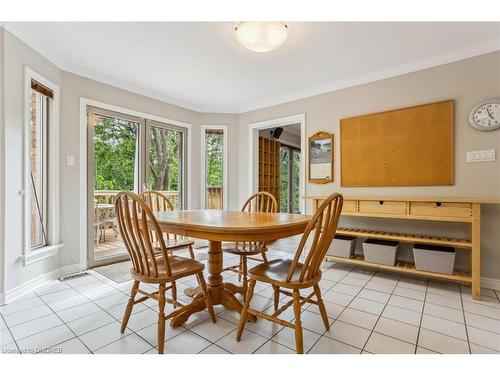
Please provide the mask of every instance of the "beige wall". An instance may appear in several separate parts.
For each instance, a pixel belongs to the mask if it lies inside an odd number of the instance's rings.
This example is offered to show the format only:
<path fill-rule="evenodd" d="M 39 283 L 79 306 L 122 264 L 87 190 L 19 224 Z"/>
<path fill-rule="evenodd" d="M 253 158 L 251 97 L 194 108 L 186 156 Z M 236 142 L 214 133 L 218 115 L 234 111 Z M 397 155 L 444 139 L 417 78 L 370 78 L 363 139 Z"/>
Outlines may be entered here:
<path fill-rule="evenodd" d="M 240 165 L 248 166 L 248 124 L 306 112 L 306 133 L 308 137 L 318 131 L 327 131 L 335 133 L 335 183 L 323 185 L 306 184 L 306 195 L 325 195 L 338 190 L 347 195 L 393 195 L 489 197 L 500 198 L 500 131 L 488 132 L 477 131 L 468 125 L 468 112 L 477 103 L 487 99 L 500 97 L 500 51 L 489 54 L 396 77 L 299 100 L 239 115 L 239 135 Z M 339 152 L 339 120 L 347 117 L 437 101 L 446 99 L 455 99 L 455 182 L 454 186 L 365 188 L 341 188 L 339 182 L 340 175 Z M 488 206 L 483 209 L 483 254 L 482 258 L 483 276 L 500 280 L 500 206 Z M 361 227 L 384 227 L 388 229 L 427 232 L 441 232 L 445 228 L 462 236 L 466 235 L 466 227 L 461 225 L 426 225 L 422 223 L 412 223 L 392 221 L 373 221 L 367 220 L 350 220 L 349 224 Z M 466 163 L 466 150 L 497 149 L 497 161 L 485 163 Z M 239 173 L 240 200 L 249 193 L 248 186 L 248 174 L 245 168 Z"/>

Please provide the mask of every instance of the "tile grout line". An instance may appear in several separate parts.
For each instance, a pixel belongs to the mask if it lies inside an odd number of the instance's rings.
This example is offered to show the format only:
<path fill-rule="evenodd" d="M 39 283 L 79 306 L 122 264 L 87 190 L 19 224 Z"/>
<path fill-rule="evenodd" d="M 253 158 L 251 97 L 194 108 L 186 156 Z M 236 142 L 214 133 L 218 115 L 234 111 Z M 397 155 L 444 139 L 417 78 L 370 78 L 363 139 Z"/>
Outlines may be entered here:
<path fill-rule="evenodd" d="M 5 319 L 1 313 L 0 316 L 0 317 L 3 321 L 13 340 L 13 341 L 16 346 L 19 353 L 20 354 L 22 354 L 19 346 L 10 328 L 5 320 Z M 8 345 L 7 343 L 6 345 Z"/>
<path fill-rule="evenodd" d="M 388 305 L 390 300 L 393 295 L 394 290 L 396 289 L 402 277 L 403 276 L 399 275 L 398 279 L 391 292 L 389 297 L 386 302 L 383 309 L 379 315 L 368 336 L 365 342 L 361 351 L 361 353 L 365 350 L 366 346 L 368 343 L 383 313 Z M 379 272 L 381 271 L 377 271 L 377 273 Z"/>
<path fill-rule="evenodd" d="M 414 354 L 417 354 L 418 346 L 419 341 L 420 333 L 422 326 L 423 317 L 425 309 L 425 305 L 426 303 L 429 286 L 429 280 L 427 280 L 426 287 L 423 304 L 422 306 L 422 310 L 420 318 L 420 322 L 418 328 L 416 340 L 415 345 L 415 349 Z"/>
<path fill-rule="evenodd" d="M 50 307 L 50 306 L 43 298 L 44 296 L 59 292 L 60 291 L 56 291 L 39 295 L 35 290 L 35 294 L 43 303 L 39 306 L 47 305 L 50 310 L 62 321 L 62 326 L 63 324 L 76 336 L 70 339 L 60 342 L 62 343 L 78 338 L 80 341 L 80 336 L 76 335 L 74 331 L 70 328 L 68 326 L 65 321 L 60 318 L 59 313 L 66 310 L 77 307 L 83 304 L 78 304 L 59 311 L 58 313 Z M 71 289 L 76 291 L 80 295 L 81 295 L 90 302 L 91 302 L 99 308 L 99 312 L 103 311 L 111 317 L 113 321 L 120 323 L 120 321 L 115 316 L 111 315 L 108 311 L 109 307 L 104 308 L 99 305 L 92 299 L 82 292 L 75 287 L 64 282 L 68 288 L 63 289 L 62 291 Z M 377 271 L 364 283 L 359 292 L 354 296 L 347 306 L 343 306 L 342 310 L 339 314 L 335 320 L 334 318 L 332 324 L 336 321 L 342 321 L 338 319 L 345 311 L 351 305 L 352 301 L 358 297 L 362 290 L 373 290 L 365 286 L 377 275 L 384 272 Z M 376 325 L 380 319 L 392 296 L 397 296 L 399 295 L 394 293 L 394 292 L 399 282 L 402 278 L 400 275 L 398 281 L 395 286 L 394 286 L 389 298 L 384 307 L 371 331 L 369 336 L 362 350 L 365 351 L 364 349 L 367 343 L 375 329 Z M 211 345 L 215 345 L 223 350 L 228 351 L 217 344 L 218 341 L 234 332 L 234 329 L 223 336 L 215 342 L 212 341 L 202 336 L 191 330 L 193 328 L 207 320 L 203 321 L 198 323 L 194 326 L 190 328 L 184 328 L 185 330 L 195 334 L 203 339 L 208 341 Z M 330 291 L 333 287 L 339 283 L 349 285 L 355 287 L 359 286 L 343 283 L 342 281 L 356 270 L 363 268 L 358 267 L 354 267 L 346 274 L 339 280 L 334 282 L 334 284 L 328 288 L 326 290 L 322 295 Z M 467 340 L 469 348 L 469 351 L 471 351 L 470 346 L 471 345 L 468 336 L 467 325 L 465 321 L 464 299 L 463 299 L 461 286 L 459 289 L 460 298 L 462 309 L 462 313 L 464 316 L 464 323 L 467 334 Z M 91 277 L 103 283 L 103 285 L 106 285 L 127 296 L 127 294 L 121 289 L 91 274 Z M 266 339 L 266 341 L 253 352 L 258 351 L 261 347 L 270 341 L 275 341 L 271 339 L 276 336 L 280 332 L 285 328 L 283 327 L 279 331 L 269 338 L 263 336 L 256 332 L 251 332 Z M 429 294 L 433 294 L 429 290 L 430 283 L 428 279 L 426 285 L 426 290 L 423 303 L 423 309 L 426 304 L 431 302 L 427 302 L 427 297 Z M 134 330 L 129 329 L 130 333 L 124 336 L 125 338 L 133 333 L 140 337 L 144 341 L 149 345 L 155 347 Z M 423 317 L 423 310 L 421 312 L 420 323 L 418 327 L 417 341 L 416 346 L 415 353 L 418 346 L 418 340 L 421 328 L 421 325 Z M 12 326 L 13 327 L 40 319 L 50 315 L 49 314 Z M 326 329 L 314 343 L 309 351 L 310 352 L 322 337 L 326 334 Z M 438 303 L 437 305 L 442 307 L 449 308 L 460 311 L 460 309 L 444 305 Z M 153 306 L 145 305 L 145 311 L 149 309 L 156 313 Z M 308 310 L 309 306 L 302 311 L 307 311 L 319 316 L 316 311 Z M 429 330 L 445 336 L 452 337 L 456 339 L 456 337 L 450 336 L 437 331 Z M 101 347 L 100 349 L 122 339 L 123 337 L 118 339 Z M 493 290 L 497 300 L 499 300 L 500 298 L 497 291 Z M 480 316 L 489 318 L 488 316 L 480 314 L 472 313 L 472 314 Z M 16 340 L 12 334 L 15 345 L 19 348 L 18 344 Z M 233 324 L 234 323 L 222 317 L 218 316 L 220 318 Z M 157 324 L 157 322 L 154 322 L 145 327 L 141 328 L 142 329 L 152 325 Z M 50 330 L 52 328 L 35 333 L 38 334 Z M 310 330 L 306 328 L 302 329 L 318 334 L 317 332 Z M 90 331 L 85 333 L 85 334 L 93 331 L 103 327 L 102 326 Z M 269 299 L 268 297 L 259 294 L 260 297 L 264 298 Z M 420 301 L 420 300 L 413 298 L 409 297 L 401 296 L 407 298 Z M 401 307 L 399 308 L 410 311 L 416 311 Z M 367 311 L 360 310 L 353 308 L 355 310 L 368 313 Z M 437 295 L 445 297 L 450 297 L 446 295 L 436 294 Z M 84 284 L 79 284 L 76 286 L 90 284 L 91 283 L 86 283 Z M 373 302 L 379 302 L 368 299 L 366 300 Z M 490 307 L 499 308 L 494 306 L 484 305 Z M 491 332 L 496 334 L 498 333 L 486 330 L 484 331 Z M 279 344 L 289 348 L 288 346 L 280 343 Z M 10 332 L 10 327 L 5 323 Z M 29 335 L 21 339 L 32 336 L 33 335 Z M 111 307 L 118 306 L 119 304 L 111 306 Z M 444 319 L 444 318 L 437 316 L 437 318 Z M 75 319 L 69 322 L 76 320 L 81 319 L 79 318 Z M 392 336 L 381 334 L 385 336 L 390 337 Z M 352 346 L 351 344 L 343 343 L 347 345 Z M 5 322 L 5 318 L 2 315 L 2 317 Z M 172 339 L 178 336 L 178 335 L 172 337 Z M 25 309 L 18 311 L 20 312 L 25 310 Z M 432 314 L 428 314 L 428 315 L 436 316 Z M 339 292 L 337 292 L 343 294 L 345 293 Z M 355 323 L 353 326 L 357 326 Z M 86 345 L 82 343 L 86 348 Z M 332 280 L 327 280 L 332 282 Z M 105 296 L 100 298 L 105 298 Z M 498 319 L 490 318 L 496 320 Z M 481 330 L 481 328 L 476 328 Z M 341 342 L 343 341 L 335 340 Z M 202 351 L 206 349 L 205 347 Z M 378 292 L 380 291 L 374 290 Z M 178 334 L 182 334 L 182 332 Z M 93 352 L 89 350 L 91 353 Z"/>
<path fill-rule="evenodd" d="M 51 346 L 51 348 L 55 346 L 71 340 L 74 338 L 77 338 L 91 354 L 93 352 L 80 338 L 67 324 L 46 301 L 41 298 L 35 290 L 35 294 L 40 297 L 43 301 L 54 314 L 62 321 L 64 326 L 71 331 L 74 335 L 74 337 L 67 340 L 61 341 L 61 342 Z M 63 282 L 67 285 L 72 289 L 79 293 L 80 295 L 84 295 L 79 292 L 79 291 L 75 289 L 70 285 L 65 282 Z M 80 303 L 79 305 L 74 306 L 72 307 L 80 306 Z M 65 308 L 64 310 L 60 310 L 62 311 L 66 310 Z M 86 296 L 83 297 L 87 298 Z"/>
<path fill-rule="evenodd" d="M 339 315 L 338 314 L 337 318 L 333 319 L 333 322 L 329 325 L 329 329 L 324 331 L 307 352 L 306 354 L 308 354 L 324 336 L 327 331 L 328 331 L 338 318 L 345 310 L 352 301 L 363 289 L 362 287 L 359 292 L 353 298 L 349 304 L 343 308 Z M 338 284 L 354 270 L 358 267 L 354 267 L 331 287 L 327 292 L 332 290 L 334 286 Z M 337 262 L 335 262 L 329 269 L 334 268 L 335 264 L 337 264 Z M 372 274 L 372 276 L 365 284 L 365 286 L 368 282 L 373 276 Z M 323 294 L 321 295 L 322 299 L 323 299 Z"/>
<path fill-rule="evenodd" d="M 330 329 L 332 325 L 333 325 L 348 307 L 352 302 L 359 294 L 369 282 L 377 273 L 378 272 L 374 272 L 371 276 L 365 283 L 351 300 L 342 310 L 329 326 Z M 348 273 L 334 284 L 329 290 L 330 291 L 334 286 L 338 284 L 350 274 L 355 270 L 359 269 L 363 269 L 359 267 L 353 267 Z M 309 353 L 314 347 L 324 336 L 328 330 L 325 330 L 311 347 L 307 353 Z M 331 339 L 337 341 L 349 346 L 354 347 L 353 345 L 345 343 L 339 340 Z M 328 269 L 334 268 L 333 267 L 333 266 L 338 263 L 334 263 L 334 265 Z M 360 352 L 361 354 L 362 350 L 362 348 Z M 323 294 L 322 297 L 323 299 Z"/>
<path fill-rule="evenodd" d="M 471 345 L 468 331 L 467 322 L 465 314 L 463 301 L 462 294 L 462 289 L 460 284 L 459 286 L 459 291 L 460 299 L 462 307 L 462 312 L 464 320 L 464 324 L 467 341 L 468 346 L 469 350 L 469 354 L 472 354 Z"/>
<path fill-rule="evenodd" d="M 91 299 L 78 290 L 73 286 L 64 282 L 67 285 L 85 298 L 90 302 L 99 308 L 100 312 L 102 311 L 109 315 L 115 322 L 122 323 L 112 315 L 105 309 L 98 305 Z M 80 338 L 80 335 L 77 335 L 58 314 L 49 306 L 48 306 L 54 313 L 63 323 L 75 336 L 90 352 L 91 354 L 95 354 Z M 139 335 L 133 330 L 127 327 L 127 329 L 131 331 L 131 333 L 125 335 L 107 344 L 95 349 L 96 351 L 100 349 L 126 337 L 133 333 L 140 337 L 145 342 L 152 346 L 149 342 Z M 101 326 L 93 329 L 89 331 L 84 333 L 82 336 L 89 333 L 99 329 L 113 323 L 113 322 Z M 64 311 L 69 309 L 75 307 L 83 305 L 84 304 L 79 304 L 60 311 Z M 59 344 L 72 340 L 73 338 L 60 342 Z M 69 322 L 67 323 L 80 319 L 80 317 Z M 85 285 L 84 283 L 80 285 Z M 113 307 L 119 305 L 114 305 Z M 122 294 L 126 294 L 122 292 Z M 149 306 L 146 307 L 149 308 Z"/>

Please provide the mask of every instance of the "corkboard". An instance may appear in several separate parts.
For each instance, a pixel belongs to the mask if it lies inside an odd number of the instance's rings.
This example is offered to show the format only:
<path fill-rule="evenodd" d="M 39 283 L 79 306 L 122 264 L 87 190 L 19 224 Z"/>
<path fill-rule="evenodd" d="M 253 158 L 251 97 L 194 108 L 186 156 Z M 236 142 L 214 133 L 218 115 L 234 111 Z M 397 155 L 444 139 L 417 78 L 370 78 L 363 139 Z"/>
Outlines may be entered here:
<path fill-rule="evenodd" d="M 344 119 L 340 120 L 341 158 L 341 186 L 348 187 L 414 186 L 453 185 L 454 179 L 454 100 L 439 102 Z"/>

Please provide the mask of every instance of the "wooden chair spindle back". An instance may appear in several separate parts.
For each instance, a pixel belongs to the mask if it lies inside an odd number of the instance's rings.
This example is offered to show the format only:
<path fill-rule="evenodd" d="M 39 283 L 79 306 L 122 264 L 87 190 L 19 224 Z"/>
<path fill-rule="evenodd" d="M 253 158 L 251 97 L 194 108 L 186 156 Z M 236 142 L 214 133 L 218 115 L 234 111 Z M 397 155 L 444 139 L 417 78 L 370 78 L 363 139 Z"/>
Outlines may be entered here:
<path fill-rule="evenodd" d="M 246 200 L 242 206 L 241 211 L 245 212 L 255 212 L 274 213 L 278 213 L 278 207 L 276 198 L 271 194 L 265 191 L 261 191 L 253 194 Z"/>
<path fill-rule="evenodd" d="M 139 195 L 146 203 L 153 212 L 175 211 L 175 209 L 172 203 L 168 197 L 163 193 L 159 191 L 144 191 Z M 177 236 L 168 233 L 164 233 L 168 239 L 172 238 L 176 240 Z M 152 241 L 158 241 L 155 236 Z"/>
<path fill-rule="evenodd" d="M 244 212 L 251 212 L 274 213 L 278 213 L 278 206 L 276 198 L 270 193 L 265 191 L 261 191 L 253 194 L 246 200 L 242 206 L 241 211 Z M 266 243 L 262 242 L 248 242 L 250 243 L 243 242 L 243 247 L 249 246 L 250 247 L 264 247 Z"/>
<path fill-rule="evenodd" d="M 163 262 L 167 275 L 165 276 L 171 276 L 171 270 L 166 248 L 160 227 L 150 207 L 137 195 L 131 192 L 121 192 L 116 196 L 115 205 L 115 210 L 118 223 L 123 241 L 128 252 L 135 272 L 143 276 L 150 277 L 158 277 L 159 262 Z M 152 242 L 152 233 L 155 235 L 162 251 L 159 253 L 154 253 Z"/>
<path fill-rule="evenodd" d="M 303 267 L 298 280 L 302 282 L 312 279 L 317 276 L 321 264 L 335 235 L 343 204 L 343 195 L 336 193 L 329 196 L 316 211 L 305 230 L 297 249 L 297 250 L 287 275 L 287 282 L 290 282 L 295 272 L 306 243 L 312 232 L 313 234 L 312 243 L 309 251 L 303 263 Z"/>

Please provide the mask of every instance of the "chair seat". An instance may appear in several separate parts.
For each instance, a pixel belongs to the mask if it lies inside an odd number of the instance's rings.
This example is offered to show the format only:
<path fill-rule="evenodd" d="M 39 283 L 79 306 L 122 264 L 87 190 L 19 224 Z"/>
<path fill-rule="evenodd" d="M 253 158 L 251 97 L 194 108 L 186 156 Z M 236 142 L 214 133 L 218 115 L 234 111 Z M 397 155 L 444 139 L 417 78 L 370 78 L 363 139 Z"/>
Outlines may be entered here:
<path fill-rule="evenodd" d="M 248 243 L 230 243 L 232 244 L 223 245 L 222 250 L 227 253 L 238 255 L 243 255 L 248 256 L 260 254 L 268 250 L 265 244 L 257 245 L 251 245 Z"/>
<path fill-rule="evenodd" d="M 204 270 L 205 266 L 204 264 L 198 261 L 188 258 L 173 255 L 168 257 L 172 274 L 171 276 L 168 276 L 166 271 L 165 264 L 161 259 L 157 259 L 158 275 L 157 277 L 152 276 L 148 277 L 135 273 L 133 269 L 131 270 L 133 277 L 137 280 L 145 282 L 151 282 L 158 283 L 170 281 L 195 274 L 196 274 Z"/>
<path fill-rule="evenodd" d="M 248 271 L 250 278 L 258 281 L 265 282 L 281 286 L 287 285 L 288 288 L 306 288 L 316 283 L 321 276 L 321 271 L 314 279 L 310 279 L 306 281 L 300 281 L 299 278 L 304 265 L 299 262 L 296 267 L 291 279 L 289 282 L 286 281 L 287 275 L 293 260 L 289 259 L 278 259 L 260 264 L 252 268 Z"/>

